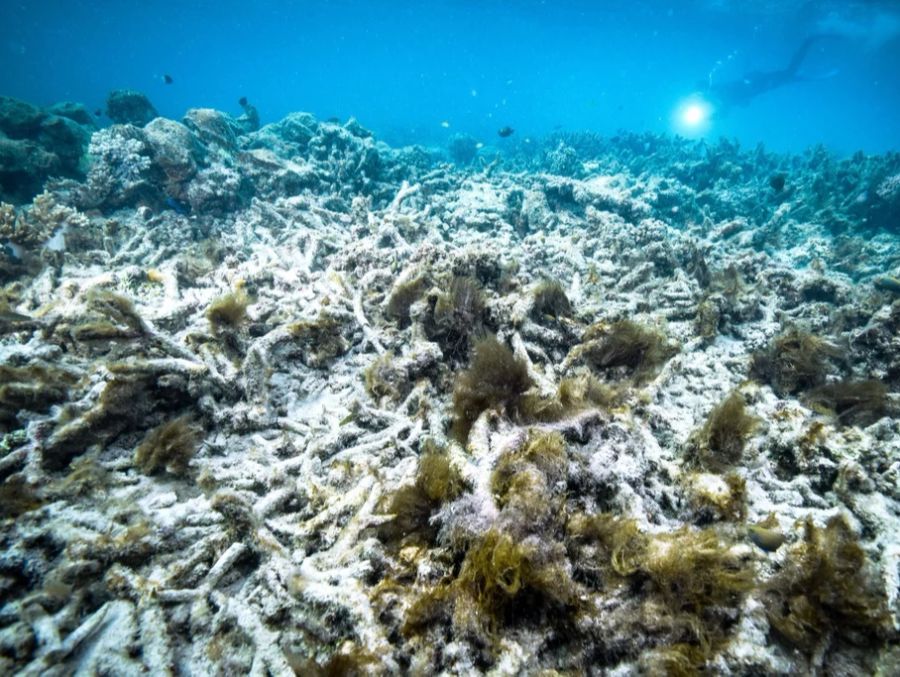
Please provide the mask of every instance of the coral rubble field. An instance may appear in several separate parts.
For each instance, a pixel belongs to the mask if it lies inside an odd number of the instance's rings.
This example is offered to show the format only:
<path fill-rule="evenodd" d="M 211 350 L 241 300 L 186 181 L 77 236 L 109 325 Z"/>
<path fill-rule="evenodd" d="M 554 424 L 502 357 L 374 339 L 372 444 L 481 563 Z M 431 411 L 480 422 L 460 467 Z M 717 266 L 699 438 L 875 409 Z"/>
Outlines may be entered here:
<path fill-rule="evenodd" d="M 302 112 L 266 126 L 209 109 L 191 109 L 181 121 L 160 118 L 138 92 L 114 98 L 119 123 L 99 130 L 84 110 L 70 104 L 44 109 L 0 98 L 0 518 L 0 672 L 26 674 L 612 674 L 897 674 L 900 654 L 900 155 L 835 157 L 819 147 L 796 157 L 661 136 L 566 134 L 511 144 L 502 153 L 459 135 L 445 150 L 387 147 L 357 122 L 321 122 Z"/>

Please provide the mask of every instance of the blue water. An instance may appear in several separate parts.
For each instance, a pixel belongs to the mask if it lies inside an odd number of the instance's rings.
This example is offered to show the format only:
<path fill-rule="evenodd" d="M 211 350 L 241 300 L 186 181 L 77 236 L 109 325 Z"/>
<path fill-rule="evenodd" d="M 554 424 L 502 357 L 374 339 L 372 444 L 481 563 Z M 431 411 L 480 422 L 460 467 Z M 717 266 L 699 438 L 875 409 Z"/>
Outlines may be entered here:
<path fill-rule="evenodd" d="M 377 0 L 217 2 L 4 0 L 0 5 L 0 93 L 43 105 L 69 99 L 102 109 L 108 90 L 129 87 L 146 92 L 162 115 L 178 119 L 189 107 L 212 107 L 239 114 L 238 97 L 247 96 L 267 123 L 299 109 L 324 118 L 354 116 L 388 142 L 439 144 L 458 131 L 494 142 L 497 128 L 508 125 L 516 130 L 516 139 L 563 129 L 612 133 L 620 129 L 737 137 L 743 143 L 787 151 L 822 142 L 838 152 L 897 150 L 900 146 L 900 2 L 693 2 L 479 1 L 390 2 Z M 783 68 L 807 35 L 829 34 L 812 48 L 802 67 L 809 80 L 776 89 L 695 129 L 680 128 L 672 118 L 700 81 L 740 80 L 749 71 Z M 175 82 L 165 85 L 162 75 L 170 74 Z"/>

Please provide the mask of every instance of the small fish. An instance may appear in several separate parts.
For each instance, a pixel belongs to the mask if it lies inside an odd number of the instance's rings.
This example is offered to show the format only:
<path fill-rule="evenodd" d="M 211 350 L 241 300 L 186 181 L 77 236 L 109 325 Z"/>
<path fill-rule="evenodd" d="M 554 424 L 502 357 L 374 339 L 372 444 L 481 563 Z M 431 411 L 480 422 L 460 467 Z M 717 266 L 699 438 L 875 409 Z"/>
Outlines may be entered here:
<path fill-rule="evenodd" d="M 900 294 L 900 277 L 886 275 L 875 279 L 874 284 L 875 288 L 880 290 L 897 294 Z"/>
<path fill-rule="evenodd" d="M 166 205 L 177 213 L 181 215 L 187 215 L 190 213 L 190 209 L 189 205 L 185 204 L 170 196 L 165 199 Z"/>
<path fill-rule="evenodd" d="M 101 108 L 100 110 L 99 108 L 94 111 L 94 115 L 98 118 L 102 117 L 103 116 L 103 112 Z"/>
<path fill-rule="evenodd" d="M 0 324 L 3 326 L 30 322 L 34 319 L 30 317 L 17 312 L 12 309 L 7 301 L 0 301 Z"/>
<path fill-rule="evenodd" d="M 445 120 L 440 123 L 440 125 L 441 127 L 446 129 L 450 127 L 450 122 Z"/>
<path fill-rule="evenodd" d="M 786 175 L 781 173 L 774 175 L 770 177 L 769 182 L 770 187 L 777 193 L 783 192 L 786 182 Z"/>
<path fill-rule="evenodd" d="M 0 306 L 0 323 L 18 323 L 32 321 L 31 317 L 22 314 Z"/>
<path fill-rule="evenodd" d="M 248 100 L 246 96 L 242 96 L 239 100 L 238 102 L 241 107 L 246 107 L 248 104 Z"/>
<path fill-rule="evenodd" d="M 165 84 L 172 84 L 174 80 L 173 79 L 169 74 L 164 74 L 163 77 Z"/>
<path fill-rule="evenodd" d="M 785 537 L 780 531 L 766 528 L 755 525 L 748 528 L 750 540 L 762 549 L 771 552 L 777 550 L 785 541 Z"/>
<path fill-rule="evenodd" d="M 774 514 L 770 514 L 766 519 L 756 524 L 748 526 L 748 536 L 752 542 L 762 549 L 772 553 L 779 548 L 787 540 L 784 534 L 780 529 L 778 521 Z"/>
<path fill-rule="evenodd" d="M 504 126 L 497 132 L 500 137 L 505 138 L 509 137 L 513 134 L 515 130 L 508 126 Z"/>

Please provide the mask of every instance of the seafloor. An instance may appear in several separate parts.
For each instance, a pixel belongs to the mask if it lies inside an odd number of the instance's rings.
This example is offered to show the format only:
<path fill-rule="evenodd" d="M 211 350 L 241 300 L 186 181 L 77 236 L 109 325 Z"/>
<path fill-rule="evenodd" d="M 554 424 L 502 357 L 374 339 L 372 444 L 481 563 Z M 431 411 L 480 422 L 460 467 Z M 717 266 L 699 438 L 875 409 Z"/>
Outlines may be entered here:
<path fill-rule="evenodd" d="M 0 673 L 29 675 L 602 674 L 900 674 L 900 407 L 900 155 L 835 157 L 821 147 L 795 157 L 651 135 L 563 135 L 529 142 L 513 136 L 501 151 L 459 135 L 446 150 L 386 147 L 356 122 L 321 122 L 302 112 L 257 130 L 254 118 L 197 108 L 177 122 L 133 111 L 103 130 L 77 105 L 42 109 L 0 98 L 0 282 L 0 511 Z"/>

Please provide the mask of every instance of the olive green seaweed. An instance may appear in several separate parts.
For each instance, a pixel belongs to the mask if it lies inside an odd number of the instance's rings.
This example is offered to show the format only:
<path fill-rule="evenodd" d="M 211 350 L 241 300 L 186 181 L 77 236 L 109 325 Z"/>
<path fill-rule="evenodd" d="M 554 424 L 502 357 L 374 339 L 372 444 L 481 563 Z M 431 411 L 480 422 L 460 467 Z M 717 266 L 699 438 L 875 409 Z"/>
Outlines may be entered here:
<path fill-rule="evenodd" d="M 809 517 L 803 522 L 803 539 L 791 547 L 785 566 L 765 587 L 771 600 L 766 607 L 770 625 L 785 642 L 806 651 L 821 650 L 820 644 L 823 639 L 860 646 L 877 646 L 883 644 L 890 626 L 890 615 L 886 607 L 883 586 L 845 517 L 838 514 L 828 520 L 824 528 L 817 527 Z"/>
<path fill-rule="evenodd" d="M 796 328 L 792 328 L 773 339 L 768 349 L 754 354 L 750 374 L 768 384 L 781 396 L 792 394 L 811 389 L 824 383 L 829 367 L 829 361 L 841 358 L 841 351 L 821 338 Z"/>
<path fill-rule="evenodd" d="M 247 309 L 250 303 L 249 296 L 242 288 L 235 291 L 227 293 L 213 300 L 206 311 L 206 316 L 212 329 L 217 332 L 227 329 L 237 328 L 247 320 Z"/>
<path fill-rule="evenodd" d="M 478 281 L 471 277 L 458 276 L 453 278 L 449 285 L 448 291 L 439 295 L 434 304 L 431 324 L 428 328 L 430 337 L 439 343 L 447 356 L 456 359 L 464 358 L 469 348 L 470 338 L 483 332 L 485 308 L 484 292 Z"/>
<path fill-rule="evenodd" d="M 482 412 L 489 409 L 498 409 L 514 417 L 519 411 L 525 392 L 533 385 L 526 364 L 517 358 L 510 349 L 491 335 L 480 340 L 474 345 L 470 367 L 457 375 L 453 393 L 453 406 L 454 418 L 451 431 L 454 438 L 464 444 L 467 440 L 470 429 Z"/>
<path fill-rule="evenodd" d="M 704 469 L 720 471 L 737 465 L 741 460 L 747 441 L 758 425 L 758 420 L 748 413 L 744 397 L 736 390 L 711 411 L 703 428 L 692 437 L 693 457 Z"/>
<path fill-rule="evenodd" d="M 892 410 L 888 397 L 888 389 L 882 382 L 875 380 L 854 381 L 850 380 L 823 385 L 811 390 L 807 395 L 806 400 L 815 407 L 833 413 L 841 424 L 868 425 L 889 414 Z"/>
<path fill-rule="evenodd" d="M 410 307 L 421 298 L 428 284 L 428 278 L 423 273 L 408 280 L 395 284 L 388 297 L 385 309 L 387 316 L 397 321 L 402 328 L 410 323 Z"/>
<path fill-rule="evenodd" d="M 568 298 L 563 287 L 558 281 L 546 279 L 538 283 L 533 292 L 533 298 L 532 313 L 535 319 L 539 320 L 545 317 L 551 317 L 555 319 L 562 317 L 568 317 L 572 315 L 573 311 L 571 303 Z"/>
<path fill-rule="evenodd" d="M 381 512 L 393 515 L 393 519 L 382 524 L 378 530 L 378 536 L 385 543 L 401 545 L 418 544 L 432 544 L 437 532 L 436 527 L 430 521 L 431 516 L 443 503 L 455 499 L 463 492 L 465 485 L 459 471 L 452 463 L 443 449 L 430 441 L 424 445 L 419 461 L 414 483 L 404 485 L 383 501 L 380 507 Z"/>
<path fill-rule="evenodd" d="M 183 416 L 158 426 L 150 431 L 135 451 L 134 462 L 146 474 L 154 474 L 164 470 L 173 474 L 184 474 L 198 446 L 200 438 L 200 430 L 189 416 Z"/>
<path fill-rule="evenodd" d="M 581 350 L 588 365 L 597 370 L 604 370 L 620 367 L 625 368 L 636 380 L 641 381 L 651 378 L 662 365 L 676 352 L 676 348 L 668 343 L 665 336 L 661 331 L 630 320 L 621 320 L 608 325 L 602 324 L 593 326 L 587 330 Z"/>

